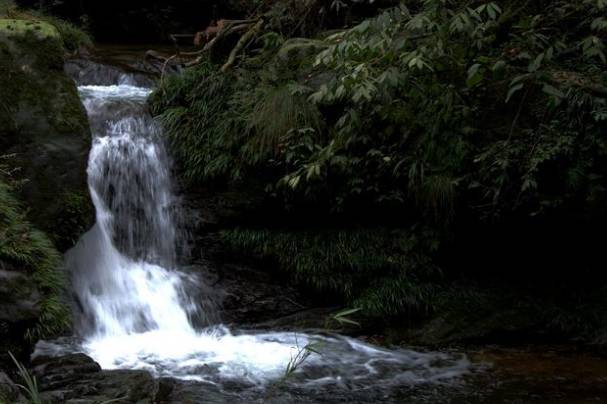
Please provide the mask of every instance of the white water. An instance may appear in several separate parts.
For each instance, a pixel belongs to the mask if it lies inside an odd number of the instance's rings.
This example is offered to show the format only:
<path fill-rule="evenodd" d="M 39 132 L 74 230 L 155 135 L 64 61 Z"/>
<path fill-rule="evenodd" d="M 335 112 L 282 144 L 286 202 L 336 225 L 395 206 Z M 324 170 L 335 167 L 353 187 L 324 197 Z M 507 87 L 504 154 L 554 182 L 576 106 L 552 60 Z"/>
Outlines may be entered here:
<path fill-rule="evenodd" d="M 422 353 L 409 350 L 384 350 L 349 338 L 282 332 L 255 334 L 234 333 L 219 324 L 198 330 L 191 325 L 192 316 L 204 317 L 199 304 L 188 297 L 186 284 L 193 277 L 179 272 L 176 253 L 179 240 L 178 202 L 173 193 L 167 156 L 158 134 L 158 128 L 146 112 L 144 104 L 150 90 L 126 85 L 79 87 L 95 133 L 88 168 L 90 191 L 96 209 L 97 223 L 65 258 L 72 273 L 73 288 L 78 302 L 77 327 L 83 339 L 78 348 L 92 357 L 105 369 L 146 369 L 156 375 L 218 383 L 227 380 L 237 380 L 253 386 L 262 386 L 283 377 L 289 363 L 310 343 L 321 353 L 313 353 L 301 364 L 294 378 L 302 385 L 340 385 L 358 383 L 362 386 L 388 384 L 393 385 L 450 380 L 465 373 L 469 365 L 465 358 L 439 353 Z M 43 343 L 38 346 L 38 355 L 68 349 L 58 343 Z"/>

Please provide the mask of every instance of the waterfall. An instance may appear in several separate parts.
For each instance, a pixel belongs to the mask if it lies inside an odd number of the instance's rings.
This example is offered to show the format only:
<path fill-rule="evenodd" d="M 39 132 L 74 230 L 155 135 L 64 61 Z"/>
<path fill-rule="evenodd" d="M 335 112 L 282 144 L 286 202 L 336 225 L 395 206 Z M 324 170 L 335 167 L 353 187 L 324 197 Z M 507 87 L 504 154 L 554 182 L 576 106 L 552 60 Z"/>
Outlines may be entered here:
<path fill-rule="evenodd" d="M 44 341 L 38 344 L 35 355 L 59 355 L 66 352 L 83 352 L 91 356 L 105 369 L 146 369 L 155 375 L 220 384 L 227 380 L 235 380 L 256 389 L 283 378 L 287 369 L 297 365 L 297 370 L 289 380 L 302 386 L 382 387 L 449 380 L 466 372 L 470 363 L 464 357 L 440 353 L 425 353 L 402 349 L 390 350 L 375 347 L 347 337 L 289 332 L 248 333 L 230 330 L 220 324 L 207 324 L 206 328 L 198 329 L 192 325 L 192 318 L 206 317 L 202 305 L 188 294 L 188 282 L 201 282 L 195 276 L 181 273 L 179 261 L 183 254 L 184 241 L 180 231 L 179 203 L 171 179 L 170 162 L 162 141 L 160 128 L 147 112 L 146 99 L 152 90 L 131 85 L 134 81 L 120 79 L 119 84 L 79 86 L 79 91 L 89 115 L 93 136 L 88 168 L 89 188 L 96 211 L 96 224 L 66 256 L 66 266 L 70 269 L 75 304 L 76 330 L 80 338 L 76 345 L 63 341 Z"/>
<path fill-rule="evenodd" d="M 216 363 L 220 374 L 227 377 L 241 377 L 258 384 L 272 374 L 278 376 L 289 361 L 296 346 L 295 342 L 285 343 L 266 336 L 233 336 L 225 327 L 217 326 L 197 331 L 191 324 L 191 316 L 201 316 L 199 305 L 188 298 L 184 284 L 186 276 L 178 270 L 176 251 L 181 240 L 178 225 L 178 201 L 174 195 L 168 159 L 157 125 L 148 114 L 144 103 L 151 90 L 124 84 L 107 86 L 89 85 L 79 87 L 93 130 L 93 142 L 88 165 L 89 188 L 96 211 L 96 224 L 67 255 L 66 262 L 71 271 L 73 289 L 79 309 L 76 314 L 78 331 L 84 339 L 83 348 L 106 368 L 125 368 L 147 369 L 155 373 L 195 379 L 205 379 L 196 368 Z M 306 337 L 298 337 L 305 345 Z"/>
<path fill-rule="evenodd" d="M 79 315 L 80 330 L 84 335 L 115 336 L 165 329 L 190 331 L 189 317 L 196 306 L 188 304 L 179 273 L 175 270 L 178 233 L 175 216 L 176 200 L 171 182 L 167 156 L 159 137 L 157 125 L 147 114 L 144 104 L 148 90 L 126 85 L 113 86 L 81 86 L 80 90 L 92 123 L 94 137 L 88 165 L 89 188 L 96 211 L 97 224 L 67 256 L 67 266 L 71 268 L 75 295 L 82 311 Z"/>

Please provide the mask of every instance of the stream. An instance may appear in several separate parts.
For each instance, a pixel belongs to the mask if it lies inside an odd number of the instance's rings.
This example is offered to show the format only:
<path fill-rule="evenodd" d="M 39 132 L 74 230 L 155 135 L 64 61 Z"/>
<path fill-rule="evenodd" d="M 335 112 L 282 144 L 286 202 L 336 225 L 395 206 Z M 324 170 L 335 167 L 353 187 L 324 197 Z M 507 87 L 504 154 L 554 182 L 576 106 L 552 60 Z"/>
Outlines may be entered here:
<path fill-rule="evenodd" d="M 158 380 L 170 380 L 179 387 L 166 402 L 239 402 L 316 403 L 333 402 L 448 403 L 603 402 L 607 380 L 607 360 L 558 347 L 520 348 L 490 347 L 460 351 L 433 351 L 375 346 L 354 338 L 320 332 L 258 330 L 250 331 L 228 327 L 219 322 L 214 301 L 198 292 L 205 283 L 201 274 L 187 270 L 187 256 L 181 204 L 172 176 L 171 161 L 162 139 L 162 128 L 149 115 L 145 101 L 152 91 L 149 82 L 130 74 L 104 71 L 83 72 L 77 79 L 80 95 L 89 115 L 93 136 L 88 168 L 89 189 L 96 211 L 96 224 L 66 256 L 66 265 L 71 275 L 74 300 L 75 336 L 54 341 L 40 341 L 32 357 L 60 357 L 82 353 L 88 355 L 106 371 L 145 371 Z"/>
<path fill-rule="evenodd" d="M 139 85 L 135 79 L 124 73 L 109 83 L 106 76 L 97 83 L 79 83 L 79 92 L 89 115 L 94 137 L 88 167 L 89 190 L 96 210 L 96 224 L 66 256 L 66 265 L 70 272 L 77 310 L 75 311 L 77 339 L 40 343 L 34 356 L 81 352 L 90 356 L 105 369 L 146 370 L 155 376 L 212 384 L 222 390 L 237 384 L 240 394 L 264 394 L 269 386 L 280 383 L 297 390 L 325 391 L 344 390 L 356 396 L 361 392 L 368 397 L 388 397 L 390 390 L 421 384 L 449 385 L 470 371 L 471 366 L 464 354 L 439 352 L 420 352 L 406 349 L 388 350 L 343 336 L 271 331 L 250 333 L 213 323 L 212 302 L 204 302 L 191 298 L 189 292 L 205 281 L 194 274 L 180 270 L 179 245 L 183 243 L 179 203 L 171 175 L 170 161 L 162 140 L 161 129 L 146 110 L 146 99 L 153 89 Z"/>

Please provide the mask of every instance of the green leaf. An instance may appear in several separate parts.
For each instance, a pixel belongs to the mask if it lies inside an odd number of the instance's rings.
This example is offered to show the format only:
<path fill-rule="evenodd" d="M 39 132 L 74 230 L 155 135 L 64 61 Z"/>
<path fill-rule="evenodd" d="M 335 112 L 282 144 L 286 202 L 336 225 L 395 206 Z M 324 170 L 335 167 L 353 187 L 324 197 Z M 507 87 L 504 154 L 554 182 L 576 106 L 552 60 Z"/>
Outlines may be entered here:
<path fill-rule="evenodd" d="M 540 53 L 530 64 L 528 68 L 529 72 L 536 72 L 541 66 L 544 59 L 545 55 L 544 53 Z"/>
<path fill-rule="evenodd" d="M 473 64 L 468 71 L 468 77 L 466 83 L 469 88 L 471 88 L 475 86 L 480 83 L 483 79 L 483 75 L 481 69 L 481 65 L 479 64 Z"/>
<path fill-rule="evenodd" d="M 565 97 L 565 94 L 554 86 L 548 84 L 544 84 L 542 91 L 547 94 L 556 97 L 560 99 Z"/>
<path fill-rule="evenodd" d="M 353 309 L 348 309 L 341 311 L 334 315 L 334 317 L 342 317 L 350 315 L 361 311 L 363 309 L 361 308 L 351 308 Z"/>
<path fill-rule="evenodd" d="M 504 102 L 508 103 L 509 101 L 516 92 L 520 91 L 524 87 L 524 83 L 519 83 L 511 87 L 507 95 L 506 101 Z"/>
<path fill-rule="evenodd" d="M 360 33 L 364 33 L 365 32 L 369 29 L 370 25 L 370 20 L 366 20 L 357 26 L 353 28 L 353 31 Z"/>
<path fill-rule="evenodd" d="M 497 72 L 503 70 L 507 65 L 506 61 L 500 60 L 496 62 L 492 68 L 493 73 L 494 72 Z"/>

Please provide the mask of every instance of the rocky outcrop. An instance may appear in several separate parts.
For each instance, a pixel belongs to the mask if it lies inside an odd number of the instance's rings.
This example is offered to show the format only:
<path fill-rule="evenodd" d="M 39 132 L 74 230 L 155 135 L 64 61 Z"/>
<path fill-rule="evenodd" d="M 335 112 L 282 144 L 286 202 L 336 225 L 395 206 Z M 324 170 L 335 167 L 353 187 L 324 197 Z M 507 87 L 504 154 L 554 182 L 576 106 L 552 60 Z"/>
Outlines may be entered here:
<path fill-rule="evenodd" d="M 80 101 L 75 84 L 64 72 L 63 48 L 61 38 L 54 26 L 41 22 L 20 20 L 0 19 L 0 114 L 0 154 L 11 156 L 6 161 L 15 171 L 14 176 L 25 181 L 19 192 L 29 208 L 29 219 L 39 228 L 48 233 L 60 250 L 67 250 L 93 222 L 86 180 L 86 166 L 90 144 L 90 132 L 86 113 Z"/>

